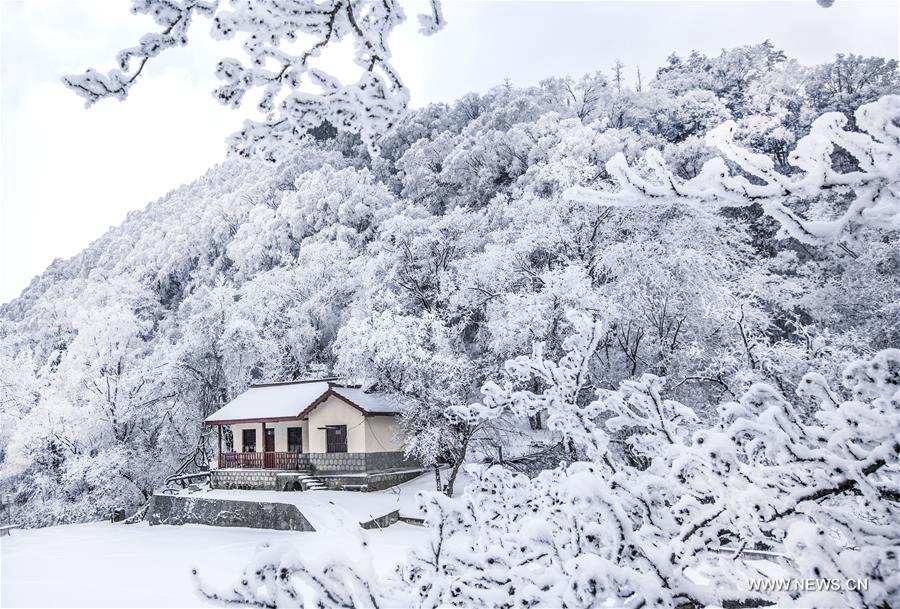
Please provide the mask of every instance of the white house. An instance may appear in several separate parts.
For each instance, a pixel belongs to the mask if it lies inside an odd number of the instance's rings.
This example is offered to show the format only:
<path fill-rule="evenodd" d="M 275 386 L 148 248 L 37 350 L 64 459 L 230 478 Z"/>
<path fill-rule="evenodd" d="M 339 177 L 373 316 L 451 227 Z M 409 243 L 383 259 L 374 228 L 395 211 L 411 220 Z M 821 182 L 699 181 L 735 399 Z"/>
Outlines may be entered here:
<path fill-rule="evenodd" d="M 343 384 L 334 379 L 311 380 L 254 385 L 205 420 L 206 425 L 217 425 L 219 450 L 218 471 L 245 470 L 270 470 L 274 472 L 310 472 L 335 478 L 389 473 L 417 467 L 416 463 L 404 457 L 404 439 L 399 424 L 397 402 L 387 395 L 367 393 L 356 387 Z M 212 485 L 236 487 L 265 488 L 274 484 L 275 477 L 259 474 L 253 477 L 218 473 Z M 228 447 L 223 427 L 230 429 L 232 447 Z"/>

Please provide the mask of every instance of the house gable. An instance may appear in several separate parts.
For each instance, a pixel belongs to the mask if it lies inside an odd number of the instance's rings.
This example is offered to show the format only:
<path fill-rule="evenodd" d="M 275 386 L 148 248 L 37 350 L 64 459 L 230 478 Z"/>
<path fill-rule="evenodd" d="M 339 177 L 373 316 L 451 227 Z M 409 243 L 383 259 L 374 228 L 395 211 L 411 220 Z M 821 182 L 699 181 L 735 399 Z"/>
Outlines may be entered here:
<path fill-rule="evenodd" d="M 365 416 L 389 416 L 398 415 L 399 413 L 393 410 L 386 410 L 367 408 L 357 403 L 352 398 L 360 399 L 347 390 L 352 389 L 363 395 L 361 391 L 355 388 L 349 388 L 338 386 L 331 386 L 328 391 L 318 398 L 298 415 L 301 418 L 305 418 L 325 401 L 332 397 L 354 408 Z M 379 402 L 378 407 L 382 406 Z"/>
<path fill-rule="evenodd" d="M 367 452 L 366 441 L 366 415 L 356 407 L 335 395 L 329 395 L 310 411 L 307 418 L 310 442 L 309 447 L 310 452 L 319 453 L 328 453 L 326 442 L 326 429 L 331 426 L 346 426 L 347 452 L 354 453 Z"/>

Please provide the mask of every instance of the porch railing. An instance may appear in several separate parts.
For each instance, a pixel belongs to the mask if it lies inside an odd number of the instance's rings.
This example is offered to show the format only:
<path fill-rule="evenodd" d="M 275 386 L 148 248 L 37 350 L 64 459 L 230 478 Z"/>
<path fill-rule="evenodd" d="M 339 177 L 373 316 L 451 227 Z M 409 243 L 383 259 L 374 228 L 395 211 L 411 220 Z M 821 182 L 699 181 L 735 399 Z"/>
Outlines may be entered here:
<path fill-rule="evenodd" d="M 238 468 L 261 469 L 298 470 L 302 464 L 307 466 L 308 458 L 304 459 L 305 454 L 293 452 L 224 452 L 219 455 L 219 469 L 226 469 Z"/>

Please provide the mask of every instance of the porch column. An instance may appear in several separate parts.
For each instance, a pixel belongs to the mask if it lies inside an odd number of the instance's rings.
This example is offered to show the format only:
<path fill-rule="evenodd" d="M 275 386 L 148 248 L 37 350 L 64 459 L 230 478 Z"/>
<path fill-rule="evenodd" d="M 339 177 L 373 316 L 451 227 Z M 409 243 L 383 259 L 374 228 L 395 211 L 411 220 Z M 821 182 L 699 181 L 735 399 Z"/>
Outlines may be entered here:
<path fill-rule="evenodd" d="M 219 468 L 221 469 L 223 468 L 223 464 L 224 458 L 223 460 L 222 443 L 222 426 L 217 424 L 218 446 L 218 458 Z"/>
<path fill-rule="evenodd" d="M 259 450 L 262 454 L 262 463 L 261 467 L 264 469 L 267 468 L 266 457 L 266 425 L 265 421 L 261 421 L 261 426 L 262 430 L 261 443 Z"/>

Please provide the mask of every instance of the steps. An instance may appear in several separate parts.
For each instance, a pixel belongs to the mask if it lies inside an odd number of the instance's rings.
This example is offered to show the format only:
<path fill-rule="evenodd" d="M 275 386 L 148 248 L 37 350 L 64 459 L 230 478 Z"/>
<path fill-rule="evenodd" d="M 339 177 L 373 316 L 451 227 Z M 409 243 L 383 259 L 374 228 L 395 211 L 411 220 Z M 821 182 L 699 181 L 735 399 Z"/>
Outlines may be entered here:
<path fill-rule="evenodd" d="M 301 472 L 296 479 L 300 482 L 302 488 L 304 491 L 327 490 L 326 486 L 321 479 L 315 476 L 310 472 Z"/>

